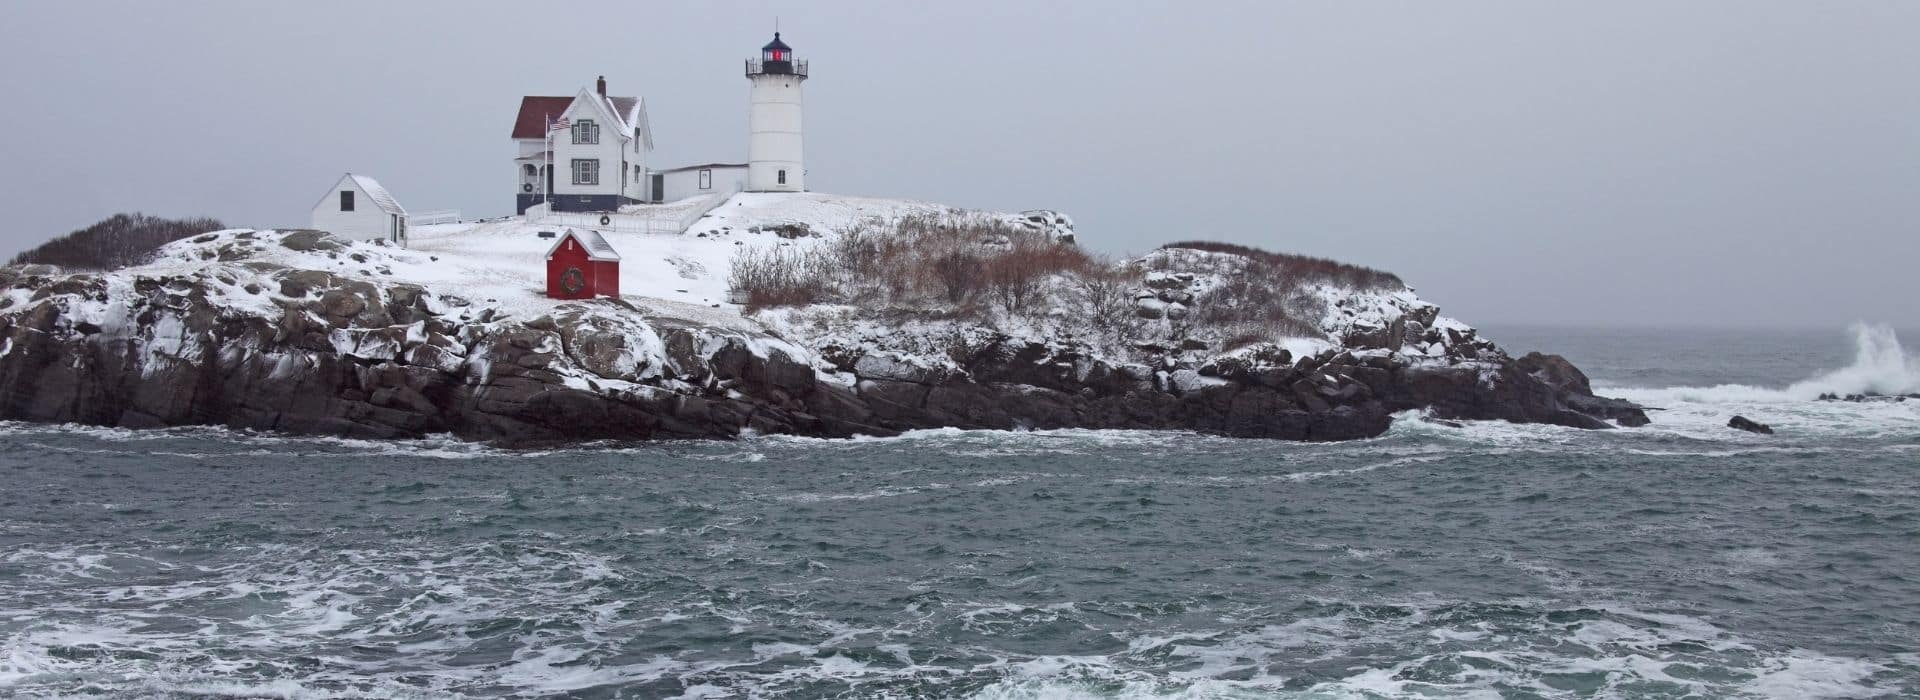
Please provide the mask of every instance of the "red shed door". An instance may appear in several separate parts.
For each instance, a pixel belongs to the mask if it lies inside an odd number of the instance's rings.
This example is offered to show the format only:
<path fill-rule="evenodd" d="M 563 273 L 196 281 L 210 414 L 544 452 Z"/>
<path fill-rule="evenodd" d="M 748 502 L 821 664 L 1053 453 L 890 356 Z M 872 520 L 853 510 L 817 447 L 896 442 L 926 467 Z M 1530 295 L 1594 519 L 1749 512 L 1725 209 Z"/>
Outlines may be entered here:
<path fill-rule="evenodd" d="M 596 293 L 601 296 L 616 297 L 620 296 L 619 279 L 619 261 L 594 261 L 592 272 Z"/>

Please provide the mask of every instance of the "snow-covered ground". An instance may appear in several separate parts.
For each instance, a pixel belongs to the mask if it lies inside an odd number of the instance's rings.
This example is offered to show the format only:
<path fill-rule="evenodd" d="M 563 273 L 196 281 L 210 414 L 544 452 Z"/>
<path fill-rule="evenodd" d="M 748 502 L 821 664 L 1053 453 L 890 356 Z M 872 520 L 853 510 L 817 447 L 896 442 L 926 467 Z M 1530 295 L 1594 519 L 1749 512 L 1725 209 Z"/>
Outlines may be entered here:
<path fill-rule="evenodd" d="M 958 211 L 948 206 L 917 201 L 840 196 L 815 193 L 737 193 L 680 234 L 650 234 L 609 231 L 602 232 L 622 257 L 620 286 L 626 301 L 721 326 L 740 324 L 737 307 L 726 304 L 730 259 L 744 247 L 812 246 L 867 219 L 892 220 L 915 215 L 935 215 Z M 555 239 L 539 238 L 540 231 L 557 231 L 565 227 L 533 224 L 519 217 L 490 223 L 423 226 L 413 230 L 408 251 L 392 251 L 395 257 L 410 260 L 404 270 L 394 269 L 394 277 L 479 301 L 497 299 L 503 313 L 536 314 L 559 303 L 545 297 L 545 255 Z M 784 238 L 774 230 L 799 224 L 821 237 Z"/>
<path fill-rule="evenodd" d="M 609 327 L 628 327 L 648 338 L 663 327 L 699 326 L 737 338 L 775 336 L 797 344 L 788 354 L 826 371 L 833 367 L 818 354 L 828 348 L 851 348 L 924 368 L 953 369 L 946 349 L 1010 340 L 1076 346 L 1116 362 L 1172 362 L 1159 347 L 1173 347 L 1184 363 L 1229 351 L 1222 333 L 1195 335 L 1171 313 L 1132 321 L 1130 332 L 1093 328 L 1068 283 L 1050 284 L 1037 313 L 973 319 L 937 315 L 909 319 L 893 310 L 841 305 L 769 310 L 748 318 L 727 301 L 731 259 L 741 251 L 760 248 L 820 246 L 866 221 L 885 223 L 915 216 L 985 215 L 1033 227 L 1064 239 L 1074 236 L 1070 220 L 1054 212 L 969 212 L 934 203 L 818 194 L 743 193 L 734 195 L 678 235 L 601 231 L 621 256 L 621 300 L 643 314 L 617 319 L 612 308 L 592 312 Z M 579 312 L 581 305 L 545 296 L 545 255 L 557 239 L 539 235 L 565 229 L 517 217 L 484 223 L 431 225 L 414 228 L 408 249 L 376 242 L 326 241 L 318 245 L 287 245 L 285 234 L 232 231 L 166 245 L 149 263 L 105 276 L 110 293 L 101 300 L 74 299 L 76 318 L 109 328 L 128 322 L 125 311 L 109 308 L 143 278 L 196 277 L 211 301 L 239 313 L 274 319 L 304 296 L 280 291 L 288 270 L 313 270 L 382 287 L 413 285 L 430 292 L 432 312 L 471 321 L 520 321 Z M 1410 325 L 1406 346 L 1394 348 L 1412 361 L 1445 362 L 1461 359 L 1451 338 L 1472 339 L 1472 329 L 1445 317 L 1405 288 L 1362 290 L 1317 283 L 1300 288 L 1319 298 L 1325 314 L 1301 319 L 1319 330 L 1317 337 L 1269 337 L 1296 358 L 1333 349 L 1359 332 L 1376 338 Z M 1223 272 L 1245 262 L 1237 255 L 1176 249 L 1150 255 L 1161 263 L 1139 294 L 1191 301 L 1224 284 Z M 24 290 L 13 290 L 2 308 L 30 302 Z M 658 351 L 635 361 L 661 363 Z M 1198 348 L 1179 341 L 1197 337 L 1206 340 Z M 1181 304 L 1140 299 L 1167 308 Z"/>
<path fill-rule="evenodd" d="M 681 235 L 602 231 L 622 257 L 620 286 L 625 301 L 669 315 L 719 327 L 742 327 L 737 306 L 727 304 L 730 259 L 745 247 L 816 246 L 866 220 L 893 221 L 909 216 L 942 215 L 964 211 L 944 205 L 919 201 L 845 196 L 816 193 L 737 193 L 702 217 Z M 519 217 L 490 223 L 435 225 L 414 228 L 408 250 L 388 249 L 389 255 L 406 262 L 383 279 L 400 279 L 498 307 L 502 313 L 525 317 L 540 315 L 560 303 L 545 297 L 545 255 L 555 239 L 539 237 L 541 231 L 559 231 L 565 227 L 535 224 Z M 276 261 L 294 267 L 336 262 L 316 269 L 338 270 L 352 267 L 330 260 L 290 260 Z M 798 226 L 817 235 L 788 238 L 776 231 Z M 1071 235 L 1071 223 L 1060 217 L 1063 224 L 1052 226 Z M 1024 218 L 1023 214 L 989 213 L 1010 220 Z"/>
<path fill-rule="evenodd" d="M 110 288 L 130 287 L 139 278 L 184 277 L 209 273 L 209 298 L 236 312 L 271 318 L 282 313 L 272 266 L 326 272 L 342 278 L 383 285 L 411 283 L 431 291 L 436 299 L 455 297 L 471 302 L 472 313 L 491 308 L 493 318 L 530 319 L 549 314 L 568 303 L 545 296 L 545 255 L 557 239 L 539 235 L 566 229 L 517 217 L 489 222 L 416 226 L 407 249 L 378 242 L 346 242 L 319 247 L 280 245 L 274 234 L 236 231 L 184 240 L 164 247 L 149 262 L 107 276 Z M 816 246 L 866 220 L 885 222 L 911 216 L 952 214 L 962 210 L 934 203 L 809 193 L 737 193 L 678 235 L 602 231 L 621 256 L 622 300 L 652 313 L 724 330 L 757 331 L 765 327 L 740 316 L 739 307 L 726 303 L 731 259 L 737 252 L 752 247 Z M 0 293 L 18 305 L 30 302 L 28 291 L 17 289 Z M 104 308 L 84 315 L 106 321 L 121 315 Z M 1011 220 L 1024 219 L 1026 214 L 986 213 Z M 1071 222 L 1059 217 L 1069 235 Z"/>
<path fill-rule="evenodd" d="M 65 275 L 13 270 L 15 284 L 0 290 L 0 312 L 15 325 L 10 347 L 110 345 L 128 375 L 196 386 L 212 355 L 241 390 L 312 375 L 341 383 L 343 402 L 296 409 L 259 398 L 222 420 L 273 427 L 291 414 L 304 428 L 402 436 L 451 414 L 482 435 L 497 432 L 502 419 L 514 434 L 553 434 L 534 396 L 558 389 L 598 394 L 614 403 L 565 404 L 599 417 L 586 407 L 635 405 L 674 418 L 674 435 L 730 435 L 745 415 L 776 431 L 801 429 L 767 407 L 796 412 L 796 397 L 823 381 L 881 401 L 918 387 L 973 385 L 1003 391 L 1120 386 L 1181 397 L 1206 386 L 1257 381 L 1338 398 L 1355 396 L 1361 380 L 1310 368 L 1439 365 L 1486 374 L 1508 359 L 1466 326 L 1443 316 L 1388 274 L 1369 277 L 1273 265 L 1287 256 L 1173 249 L 1115 265 L 1031 238 L 1074 239 L 1071 221 L 1056 212 L 978 213 L 924 202 L 803 194 L 736 194 L 679 234 L 597 229 L 622 256 L 620 300 L 570 301 L 547 298 L 545 256 L 565 228 L 516 218 L 415 228 L 408 249 L 382 242 L 347 242 L 318 231 L 226 230 L 169 243 L 143 264 L 104 273 Z M 804 273 L 827 288 L 805 306 L 769 308 L 750 315 L 727 301 L 732 262 L 742 251 L 809 251 Z M 973 257 L 981 274 L 1022 254 L 1049 257 L 1015 285 L 1002 280 L 955 299 L 923 277 L 903 293 L 887 282 L 850 282 L 894 273 L 932 275 L 942 250 Z M 194 418 L 173 403 L 148 401 L 113 419 L 160 426 Z M 891 234 L 910 252 L 861 268 L 819 261 L 860 259 L 862 247 Z M 793 413 L 813 429 L 857 432 L 867 414 Z M 52 394 L 36 418 L 73 420 L 72 391 Z M 429 388 L 462 386 L 472 401 L 427 410 Z M 76 386 L 95 379 L 81 371 L 65 381 Z M 739 405 L 709 410 L 714 398 Z"/>

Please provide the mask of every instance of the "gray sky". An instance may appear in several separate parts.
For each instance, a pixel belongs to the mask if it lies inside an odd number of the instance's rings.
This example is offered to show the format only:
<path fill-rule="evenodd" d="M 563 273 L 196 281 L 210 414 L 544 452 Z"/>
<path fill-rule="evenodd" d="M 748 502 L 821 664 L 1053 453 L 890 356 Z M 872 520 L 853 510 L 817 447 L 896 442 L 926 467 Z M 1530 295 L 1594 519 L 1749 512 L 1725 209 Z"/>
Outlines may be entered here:
<path fill-rule="evenodd" d="M 739 65 L 767 40 L 775 17 L 814 75 L 807 85 L 808 185 L 822 192 L 915 198 L 996 209 L 1058 208 L 1075 216 L 1085 244 L 1110 252 L 1141 252 L 1163 241 L 1208 237 L 1393 269 L 1452 314 L 1476 323 L 1836 325 L 1858 320 L 1920 324 L 1920 2 L 985 2 L 571 2 L 532 14 L 538 3 L 236 2 L 95 3 L 61 0 L 0 5 L 0 128 L 9 166 L 0 171 L 0 203 L 10 215 L 0 245 L 9 253 L 120 211 L 216 216 L 235 226 L 303 225 L 314 201 L 346 169 L 380 178 L 411 210 L 458 208 L 470 216 L 509 213 L 513 187 L 509 130 L 520 95 L 571 94 L 605 73 L 615 94 L 643 95 L 654 119 L 656 166 L 744 158 L 747 87 Z M 563 13 L 590 19 L 562 38 Z"/>

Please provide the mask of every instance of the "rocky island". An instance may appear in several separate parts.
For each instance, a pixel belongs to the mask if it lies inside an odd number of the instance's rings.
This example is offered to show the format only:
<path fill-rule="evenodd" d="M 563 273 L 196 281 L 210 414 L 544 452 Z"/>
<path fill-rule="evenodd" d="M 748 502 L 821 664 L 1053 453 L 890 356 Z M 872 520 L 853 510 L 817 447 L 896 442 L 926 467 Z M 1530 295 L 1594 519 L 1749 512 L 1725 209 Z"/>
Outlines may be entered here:
<path fill-rule="evenodd" d="M 569 441 L 739 437 L 743 435 L 876 436 L 923 428 L 1187 430 L 1252 438 L 1343 440 L 1381 435 L 1399 411 L 1422 410 L 1439 419 L 1532 422 L 1596 429 L 1647 423 L 1639 406 L 1594 395 L 1583 373 L 1558 355 L 1513 357 L 1382 271 L 1216 243 L 1175 243 L 1142 256 L 1113 261 L 1081 250 L 1070 220 L 1054 212 L 977 213 L 922 203 L 803 194 L 738 194 L 681 234 L 604 233 L 625 258 L 621 297 L 576 301 L 547 299 L 539 266 L 553 230 L 519 219 L 421 228 L 406 247 L 340 240 L 321 231 L 222 230 L 173 241 L 131 266 L 96 272 L 13 266 L 0 273 L 0 418 L 137 428 L 195 425 L 378 439 L 444 434 L 516 446 Z"/>

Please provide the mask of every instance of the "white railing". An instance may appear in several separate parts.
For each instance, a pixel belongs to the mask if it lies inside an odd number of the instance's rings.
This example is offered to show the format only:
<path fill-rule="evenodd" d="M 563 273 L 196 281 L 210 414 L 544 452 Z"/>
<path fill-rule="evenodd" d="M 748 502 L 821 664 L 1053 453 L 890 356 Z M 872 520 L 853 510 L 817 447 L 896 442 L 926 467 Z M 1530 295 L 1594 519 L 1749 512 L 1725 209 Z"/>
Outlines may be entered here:
<path fill-rule="evenodd" d="M 676 233 L 684 232 L 694 225 L 697 221 L 732 198 L 733 195 L 743 190 L 744 185 L 737 183 L 731 191 L 709 195 L 707 200 L 689 211 L 678 220 Z"/>
<path fill-rule="evenodd" d="M 532 224 L 547 226 L 566 226 L 612 232 L 652 234 L 679 234 L 684 232 L 701 218 L 731 198 L 735 191 L 713 194 L 681 211 L 660 211 L 657 216 L 644 210 L 627 213 L 613 212 L 552 212 L 548 203 L 531 206 L 525 211 L 526 221 Z"/>
<path fill-rule="evenodd" d="M 551 212 L 530 207 L 526 214 L 528 223 L 549 226 L 565 226 L 615 232 L 651 234 L 679 234 L 680 229 L 675 228 L 677 222 L 669 220 L 665 221 L 646 216 L 608 212 Z"/>
<path fill-rule="evenodd" d="M 459 223 L 460 219 L 460 210 L 431 210 L 408 214 L 408 218 L 411 225 L 426 225 Z"/>

